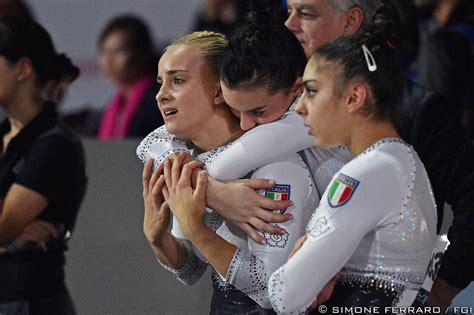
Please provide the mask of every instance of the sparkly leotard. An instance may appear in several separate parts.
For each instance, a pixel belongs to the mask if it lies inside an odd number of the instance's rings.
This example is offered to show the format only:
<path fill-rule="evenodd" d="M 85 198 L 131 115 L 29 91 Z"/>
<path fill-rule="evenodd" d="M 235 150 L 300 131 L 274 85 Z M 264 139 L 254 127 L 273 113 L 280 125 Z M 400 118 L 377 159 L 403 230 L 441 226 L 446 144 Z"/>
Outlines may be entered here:
<path fill-rule="evenodd" d="M 274 179 L 277 184 L 274 189 L 260 192 L 268 197 L 275 199 L 291 199 L 295 204 L 284 211 L 293 215 L 293 219 L 278 225 L 288 232 L 283 235 L 274 235 L 262 232 L 267 241 L 266 245 L 262 245 L 255 242 L 229 222 L 225 222 L 218 214 L 209 209 L 205 216 L 205 224 L 224 239 L 238 247 L 234 255 L 226 275 L 221 275 L 214 271 L 213 277 L 215 296 L 213 303 L 220 304 L 227 303 L 236 312 L 257 308 L 271 309 L 267 287 L 269 277 L 276 269 L 286 261 L 297 239 L 302 236 L 311 215 L 319 202 L 319 196 L 315 187 L 310 173 L 301 156 L 294 152 L 271 162 L 252 172 L 246 178 L 261 178 Z M 170 153 L 186 151 L 203 162 L 208 170 L 233 143 L 208 152 L 197 154 L 189 144 L 167 133 L 164 128 L 158 128 L 144 139 L 137 150 L 138 156 L 144 161 L 153 158 L 161 163 Z M 180 270 L 174 270 L 163 266 L 170 271 L 183 283 L 192 284 L 200 278 L 206 269 L 208 264 L 202 254 L 187 241 L 179 229 L 177 222 L 173 221 L 172 234 L 183 241 L 188 252 L 186 265 Z"/>
<path fill-rule="evenodd" d="M 305 311 L 325 285 L 342 268 L 341 276 L 330 300 L 325 306 L 410 306 L 423 280 L 436 237 L 436 209 L 427 174 L 418 156 L 410 146 L 399 139 L 382 139 L 344 166 L 333 178 L 307 228 L 308 238 L 297 253 L 271 276 L 269 284 L 269 293 L 273 308 L 280 313 L 300 313 Z"/>

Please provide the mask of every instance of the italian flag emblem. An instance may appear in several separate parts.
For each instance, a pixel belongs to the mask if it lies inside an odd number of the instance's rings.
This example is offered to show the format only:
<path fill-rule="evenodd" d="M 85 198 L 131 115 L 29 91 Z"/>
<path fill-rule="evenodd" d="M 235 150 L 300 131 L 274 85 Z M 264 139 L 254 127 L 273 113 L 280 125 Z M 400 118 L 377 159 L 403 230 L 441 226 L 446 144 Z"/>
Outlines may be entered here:
<path fill-rule="evenodd" d="M 269 189 L 265 190 L 265 192 L 264 196 L 270 199 L 279 201 L 280 200 L 288 200 L 290 199 L 291 185 L 277 184 L 275 186 Z M 278 212 L 283 213 L 287 210 L 287 209 L 285 208 Z"/>
<path fill-rule="evenodd" d="M 346 175 L 340 173 L 333 181 L 329 188 L 328 195 L 328 201 L 330 206 L 334 208 L 342 206 L 350 200 L 354 193 L 360 182 Z"/>

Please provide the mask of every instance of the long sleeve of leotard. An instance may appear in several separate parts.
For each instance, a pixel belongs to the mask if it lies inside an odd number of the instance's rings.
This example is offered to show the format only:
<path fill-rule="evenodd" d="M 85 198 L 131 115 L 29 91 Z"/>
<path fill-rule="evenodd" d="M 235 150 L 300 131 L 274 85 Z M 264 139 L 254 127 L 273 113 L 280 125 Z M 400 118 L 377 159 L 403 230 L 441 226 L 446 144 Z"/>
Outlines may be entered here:
<path fill-rule="evenodd" d="M 257 178 L 265 177 L 275 180 L 277 184 L 274 188 L 265 192 L 267 197 L 277 199 L 290 199 L 294 201 L 294 206 L 289 207 L 285 212 L 293 214 L 293 219 L 284 223 L 277 224 L 287 231 L 284 235 L 274 235 L 263 232 L 267 245 L 260 245 L 248 237 L 248 248 L 238 248 L 234 255 L 228 270 L 225 280 L 254 300 L 265 309 L 271 307 L 268 295 L 267 285 L 269 277 L 276 269 L 286 261 L 297 239 L 303 234 L 306 223 L 318 199 L 314 200 L 313 187 L 309 172 L 299 163 L 290 161 L 272 163 L 257 170 L 252 177 Z M 295 159 L 301 159 L 295 153 Z M 221 235 L 221 229 L 216 232 Z"/>
<path fill-rule="evenodd" d="M 165 269 L 171 273 L 178 280 L 182 283 L 188 285 L 192 285 L 200 279 L 205 272 L 207 268 L 208 264 L 200 259 L 195 253 L 191 242 L 183 238 L 179 239 L 185 247 L 187 254 L 187 259 L 184 267 L 180 269 L 174 269 L 164 264 L 157 260 L 161 265 Z"/>
<path fill-rule="evenodd" d="M 307 228 L 308 237 L 304 244 L 290 260 L 273 273 L 268 284 L 270 297 L 273 308 L 280 313 L 303 313 L 330 279 L 343 267 L 353 254 L 363 237 L 378 226 L 397 222 L 402 204 L 402 191 L 399 176 L 387 157 L 388 161 L 370 161 L 370 166 L 356 162 L 352 162 L 343 167 L 333 178 Z"/>
<path fill-rule="evenodd" d="M 271 123 L 260 125 L 247 132 L 230 146 L 212 164 L 207 167 L 209 175 L 219 180 L 230 180 L 243 177 L 257 168 L 281 159 L 282 157 L 314 146 L 314 139 L 308 135 L 308 129 L 304 125 L 303 120 L 295 111 L 288 111 L 282 118 Z"/>
<path fill-rule="evenodd" d="M 312 137 L 308 135 L 308 129 L 304 126 L 302 118 L 295 111 L 288 111 L 278 120 L 271 123 L 260 125 L 247 132 L 235 142 L 226 148 L 213 163 L 206 166 L 210 176 L 220 180 L 230 180 L 244 177 L 249 173 L 257 168 L 272 162 L 277 161 L 282 157 L 314 146 L 314 141 Z M 169 156 L 178 152 L 190 152 L 186 146 L 184 141 L 168 133 L 163 125 L 151 133 L 143 139 L 137 149 L 137 156 L 144 162 L 151 158 L 155 159 L 155 163 L 161 163 Z"/>
<path fill-rule="evenodd" d="M 188 285 L 191 285 L 201 278 L 207 269 L 208 263 L 204 256 L 201 253 L 190 241 L 186 239 L 179 227 L 178 220 L 173 216 L 172 230 L 171 231 L 174 236 L 182 241 L 187 251 L 187 260 L 185 266 L 179 270 L 173 269 L 165 265 L 160 263 L 165 269 L 169 271 L 181 282 Z M 209 209 L 208 209 L 204 216 L 204 222 L 212 231 L 216 231 L 218 227 L 222 225 L 223 220 L 221 216 Z"/>

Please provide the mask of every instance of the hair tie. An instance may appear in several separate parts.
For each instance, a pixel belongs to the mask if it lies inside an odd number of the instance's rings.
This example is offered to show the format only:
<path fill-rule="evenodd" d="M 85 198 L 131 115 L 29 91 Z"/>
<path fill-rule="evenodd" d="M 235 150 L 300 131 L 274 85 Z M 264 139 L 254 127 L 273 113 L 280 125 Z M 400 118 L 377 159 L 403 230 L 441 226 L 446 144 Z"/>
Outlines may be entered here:
<path fill-rule="evenodd" d="M 366 45 L 362 45 L 362 49 L 365 57 L 369 72 L 373 72 L 377 70 L 377 65 L 373 56 L 369 50 Z"/>

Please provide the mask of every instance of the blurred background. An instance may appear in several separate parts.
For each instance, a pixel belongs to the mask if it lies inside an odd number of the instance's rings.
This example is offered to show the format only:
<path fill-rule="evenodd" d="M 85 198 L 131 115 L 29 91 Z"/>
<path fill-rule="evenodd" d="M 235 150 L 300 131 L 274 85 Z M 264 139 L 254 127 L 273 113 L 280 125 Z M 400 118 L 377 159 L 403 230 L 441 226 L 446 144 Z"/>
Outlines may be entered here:
<path fill-rule="evenodd" d="M 157 264 L 142 232 L 143 206 L 141 187 L 141 165 L 135 155 L 135 149 L 142 137 L 136 136 L 124 140 L 100 141 L 94 139 L 103 113 L 121 83 L 105 74 L 98 61 L 102 50 L 99 39 L 107 23 L 119 15 L 131 15 L 139 17 L 148 25 L 157 58 L 171 41 L 194 30 L 207 29 L 228 33 L 245 11 L 239 0 L 29 0 L 23 2 L 30 8 L 34 18 L 49 31 L 58 51 L 66 53 L 81 70 L 81 75 L 66 92 L 60 106 L 60 113 L 84 136 L 89 180 L 88 191 L 79 216 L 75 233 L 70 243 L 67 265 L 67 282 L 79 314 L 207 314 L 211 292 L 209 275 L 205 275 L 195 287 L 186 287 L 178 283 Z M 464 25 L 465 36 L 470 44 L 471 58 L 473 38 L 472 20 L 473 12 L 457 6 L 460 2 L 472 9 L 473 0 L 457 1 L 456 7 L 451 10 L 437 6 L 444 1 L 416 0 L 425 21 L 419 24 L 420 36 L 415 39 L 417 47 L 433 52 L 433 46 L 426 46 L 423 36 L 452 25 Z M 433 74 L 423 72 L 424 63 L 420 61 L 418 51 L 408 44 L 407 49 L 412 55 L 406 58 L 410 60 L 409 75 L 416 80 L 434 78 Z M 465 104 L 459 111 L 464 124 L 472 131 L 472 85 L 467 88 Z M 472 285 L 457 298 L 455 305 L 474 307 L 474 288 Z M 452 221 L 451 211 L 446 210 L 445 228 Z M 457 78 L 463 82 L 472 80 L 472 73 L 466 78 Z M 453 13 L 460 10 L 465 14 L 459 18 Z M 0 0 L 0 5 L 10 1 Z M 433 24 L 432 17 L 437 18 Z"/>

